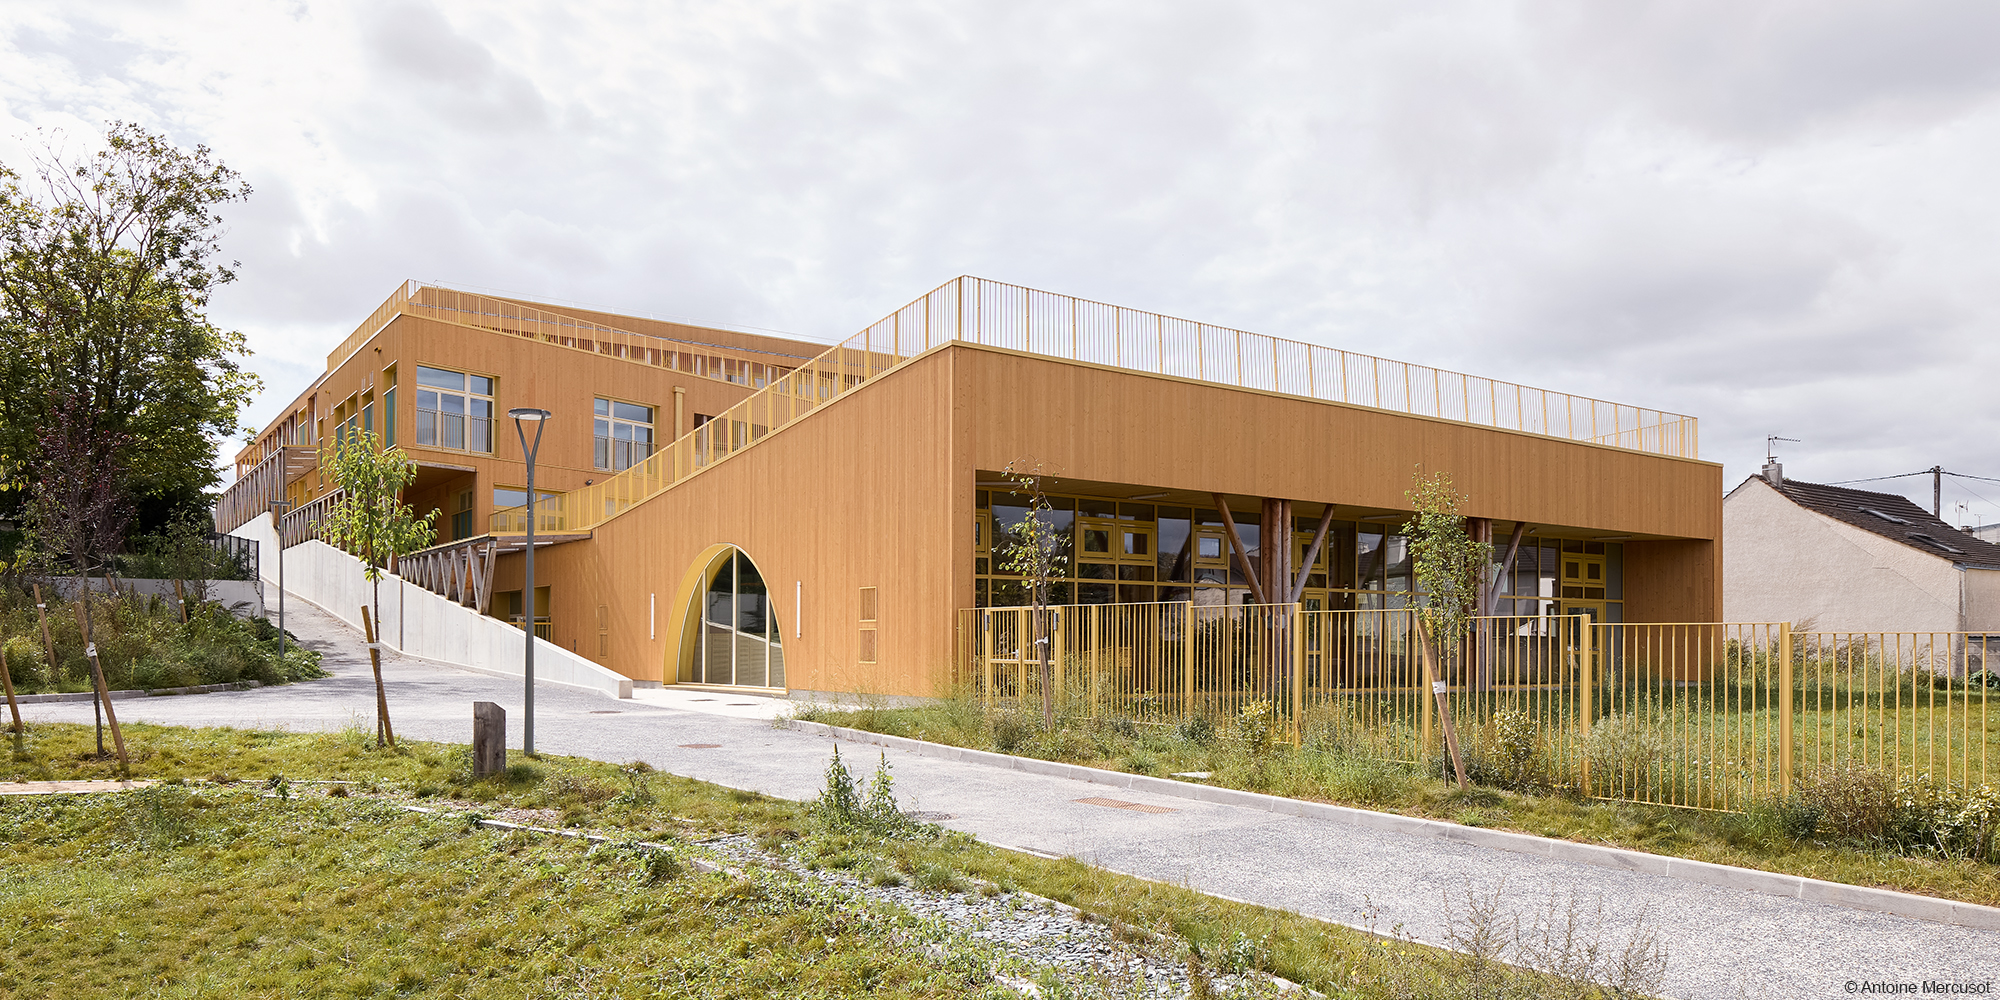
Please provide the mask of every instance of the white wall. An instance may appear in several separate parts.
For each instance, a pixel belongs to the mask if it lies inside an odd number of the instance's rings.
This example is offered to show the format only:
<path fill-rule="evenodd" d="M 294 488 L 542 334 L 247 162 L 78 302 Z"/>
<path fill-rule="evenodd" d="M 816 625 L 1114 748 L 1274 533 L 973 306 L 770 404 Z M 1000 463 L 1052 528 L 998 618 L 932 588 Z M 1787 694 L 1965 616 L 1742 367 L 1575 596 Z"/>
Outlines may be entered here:
<path fill-rule="evenodd" d="M 244 617 L 254 617 L 264 614 L 262 603 L 262 589 L 257 581 L 237 580 L 213 580 L 208 582 L 207 598 L 233 610 L 240 604 L 249 606 L 242 611 Z M 149 595 L 158 595 L 170 599 L 174 597 L 174 580 L 118 577 L 116 582 L 119 590 Z M 77 591 L 74 578 L 62 578 L 58 584 L 66 598 L 73 598 Z M 100 593 L 107 592 L 108 586 L 103 578 L 89 578 L 88 585 L 90 590 Z M 192 591 L 187 596 L 192 599 Z"/>
<path fill-rule="evenodd" d="M 1733 491 L 1724 501 L 1724 620 L 1735 622 L 1812 622 L 1821 631 L 1957 631 L 1961 629 L 1961 572 L 1949 561 L 1802 508 L 1760 479 L 1752 479 Z"/>
<path fill-rule="evenodd" d="M 1964 572 L 1966 588 L 1966 631 L 2000 634 L 2000 570 L 1985 570 L 1969 569 Z"/>
<path fill-rule="evenodd" d="M 386 645 L 410 655 L 496 676 L 522 678 L 525 644 L 521 630 L 385 573 L 380 581 L 381 619 L 378 636 Z M 365 580 L 361 561 L 315 539 L 284 550 L 285 593 L 306 600 L 361 630 L 361 607 L 375 605 L 376 586 Z M 536 683 L 547 682 L 600 691 L 621 698 L 632 698 L 632 680 L 539 638 L 535 645 Z M 231 533 L 258 540 L 267 556 L 260 560 L 262 571 L 275 588 L 278 571 L 277 544 L 271 515 L 266 513 Z"/>

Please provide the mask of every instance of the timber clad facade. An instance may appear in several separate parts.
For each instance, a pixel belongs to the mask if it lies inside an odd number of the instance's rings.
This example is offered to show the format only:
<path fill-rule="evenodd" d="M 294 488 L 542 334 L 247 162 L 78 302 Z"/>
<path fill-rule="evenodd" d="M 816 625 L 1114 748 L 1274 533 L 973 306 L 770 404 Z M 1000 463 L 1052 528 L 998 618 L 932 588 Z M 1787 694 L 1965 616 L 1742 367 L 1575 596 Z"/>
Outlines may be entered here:
<path fill-rule="evenodd" d="M 330 443 L 343 426 L 390 436 L 421 464 L 410 502 L 439 512 L 440 545 L 491 553 L 491 584 L 463 589 L 499 618 L 525 618 L 521 553 L 525 467 L 507 408 L 552 410 L 537 465 L 538 529 L 536 615 L 547 638 L 640 682 L 902 695 L 935 693 L 954 657 L 959 609 L 1024 603 L 1021 583 L 1003 564 L 1024 508 L 1001 473 L 1013 462 L 1041 465 L 1068 556 L 1057 602 L 1243 604 L 1256 598 L 1325 609 L 1402 607 L 1411 601 L 1404 495 L 1417 469 L 1450 473 L 1476 530 L 1512 555 L 1490 593 L 1495 614 L 1588 614 L 1602 621 L 1715 621 L 1720 613 L 1721 467 L 1696 459 L 1692 419 L 1259 337 L 965 278 L 944 286 L 837 347 L 406 286 L 329 358 L 328 372 L 238 458 L 239 482 L 217 511 L 223 531 L 250 519 L 275 482 L 294 505 L 308 505 L 327 489 L 298 452 Z"/>

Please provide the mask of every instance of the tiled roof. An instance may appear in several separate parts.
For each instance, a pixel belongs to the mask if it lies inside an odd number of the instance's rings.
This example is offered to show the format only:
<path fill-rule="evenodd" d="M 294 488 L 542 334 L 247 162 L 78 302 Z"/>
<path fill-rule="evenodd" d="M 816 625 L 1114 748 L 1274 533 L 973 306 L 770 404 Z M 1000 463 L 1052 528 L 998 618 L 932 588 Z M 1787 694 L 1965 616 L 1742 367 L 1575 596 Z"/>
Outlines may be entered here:
<path fill-rule="evenodd" d="M 1787 480 L 1777 490 L 1802 507 L 1938 557 L 1973 567 L 2000 569 L 2000 546 L 1977 538 L 1954 527 L 1900 495 Z"/>

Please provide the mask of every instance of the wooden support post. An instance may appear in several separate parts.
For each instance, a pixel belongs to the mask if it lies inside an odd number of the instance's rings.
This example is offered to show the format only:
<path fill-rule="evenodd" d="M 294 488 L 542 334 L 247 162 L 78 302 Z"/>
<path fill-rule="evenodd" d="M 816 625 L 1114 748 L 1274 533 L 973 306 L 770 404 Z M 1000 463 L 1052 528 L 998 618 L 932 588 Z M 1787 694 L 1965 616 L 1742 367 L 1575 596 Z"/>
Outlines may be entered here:
<path fill-rule="evenodd" d="M 1223 521 L 1234 552 L 1241 566 L 1256 603 L 1267 603 L 1265 594 L 1259 581 L 1259 571 L 1256 563 L 1250 559 L 1223 494 L 1212 494 Z"/>
<path fill-rule="evenodd" d="M 475 702 L 473 706 L 474 719 L 472 749 L 475 778 L 483 778 L 503 773 L 506 768 L 506 732 L 504 707 L 493 702 Z"/>
<path fill-rule="evenodd" d="M 182 580 L 176 579 L 173 583 L 174 591 L 179 609 L 180 624 L 187 625 L 188 617 L 186 601 Z"/>
<path fill-rule="evenodd" d="M 12 719 L 12 730 L 17 736 L 23 732 L 23 726 L 11 678 L 11 672 L 7 664 L 4 642 L 0 642 L 0 682 L 4 682 L 5 694 Z"/>
<path fill-rule="evenodd" d="M 1447 747 L 1461 791 L 1469 791 L 1469 783 L 1461 755 L 1449 699 L 1449 682 L 1438 678 L 1436 650 L 1420 615 L 1412 614 L 1413 625 L 1419 636 L 1423 659 L 1425 679 L 1435 697 Z"/>
<path fill-rule="evenodd" d="M 51 680 L 53 682 L 57 680 L 57 671 L 58 667 L 51 632 L 48 621 L 46 606 L 38 582 L 33 587 L 41 630 L 45 643 Z"/>
<path fill-rule="evenodd" d="M 376 687 L 378 715 L 378 746 L 395 746 L 395 740 L 386 701 L 386 695 L 382 680 L 380 646 L 370 609 L 364 605 L 361 609 L 368 649 Z M 532 598 L 529 602 L 532 622 Z"/>
<path fill-rule="evenodd" d="M 82 609 L 82 629 L 86 656 L 90 665 L 94 684 L 107 721 L 110 727 L 123 775 L 129 777 L 129 759 L 122 737 L 122 732 L 117 721 L 92 636 L 92 624 L 86 592 L 85 597 L 79 602 Z"/>

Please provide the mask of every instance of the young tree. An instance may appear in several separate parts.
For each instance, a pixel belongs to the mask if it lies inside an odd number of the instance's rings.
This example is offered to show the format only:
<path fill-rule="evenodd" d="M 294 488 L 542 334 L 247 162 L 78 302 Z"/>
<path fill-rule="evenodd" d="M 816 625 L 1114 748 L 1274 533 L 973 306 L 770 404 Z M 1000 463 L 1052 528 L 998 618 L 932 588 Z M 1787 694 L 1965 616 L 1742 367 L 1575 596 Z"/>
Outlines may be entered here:
<path fill-rule="evenodd" d="M 1492 559 L 1491 545 L 1471 538 L 1460 510 L 1462 501 L 1448 474 L 1440 472 L 1427 477 L 1418 472 L 1413 488 L 1405 493 L 1416 515 L 1403 527 L 1409 541 L 1418 598 L 1418 632 L 1429 662 L 1441 665 L 1448 663 L 1465 639 L 1481 581 Z M 1461 788 L 1468 784 L 1446 692 L 1434 687 L 1448 748 Z M 1430 679 L 1437 685 L 1445 683 L 1433 672 Z"/>
<path fill-rule="evenodd" d="M 373 584 L 374 604 L 372 631 L 381 620 L 379 585 L 387 560 L 429 545 L 435 534 L 431 524 L 437 510 L 420 517 L 401 498 L 402 490 L 415 478 L 417 463 L 397 447 L 384 450 L 373 433 L 362 431 L 347 436 L 320 450 L 322 474 L 345 493 L 318 524 L 319 534 L 327 543 L 350 551 L 363 560 L 365 578 Z M 370 649 L 378 702 L 378 743 L 394 744 L 378 651 Z"/>
<path fill-rule="evenodd" d="M 89 416 L 92 436 L 119 435 L 127 441 L 124 488 L 130 498 L 155 507 L 163 500 L 195 507 L 218 481 L 213 441 L 238 431 L 240 411 L 260 385 L 255 375 L 240 370 L 236 358 L 246 353 L 243 335 L 218 329 L 204 316 L 212 290 L 235 279 L 234 266 L 218 263 L 220 224 L 215 207 L 247 196 L 250 188 L 200 146 L 187 151 L 133 124 L 113 123 L 96 152 L 73 157 L 49 143 L 23 174 L 0 163 L 0 372 L 0 470 L 17 490 L 0 501 L 17 505 L 32 484 L 58 465 L 40 445 L 36 430 L 49 424 L 59 407 L 74 406 Z"/>
<path fill-rule="evenodd" d="M 1053 730 L 1055 705 L 1050 655 L 1053 618 L 1047 607 L 1052 581 L 1065 575 L 1068 559 L 1069 539 L 1057 531 L 1048 513 L 1052 509 L 1044 488 L 1045 474 L 1040 464 L 1017 459 L 1002 470 L 1002 476 L 1015 484 L 1010 493 L 1028 499 L 1028 513 L 1011 531 L 1006 551 L 999 561 L 1002 570 L 1020 575 L 1029 590 L 1034 640 L 1038 651 L 1044 729 Z"/>

